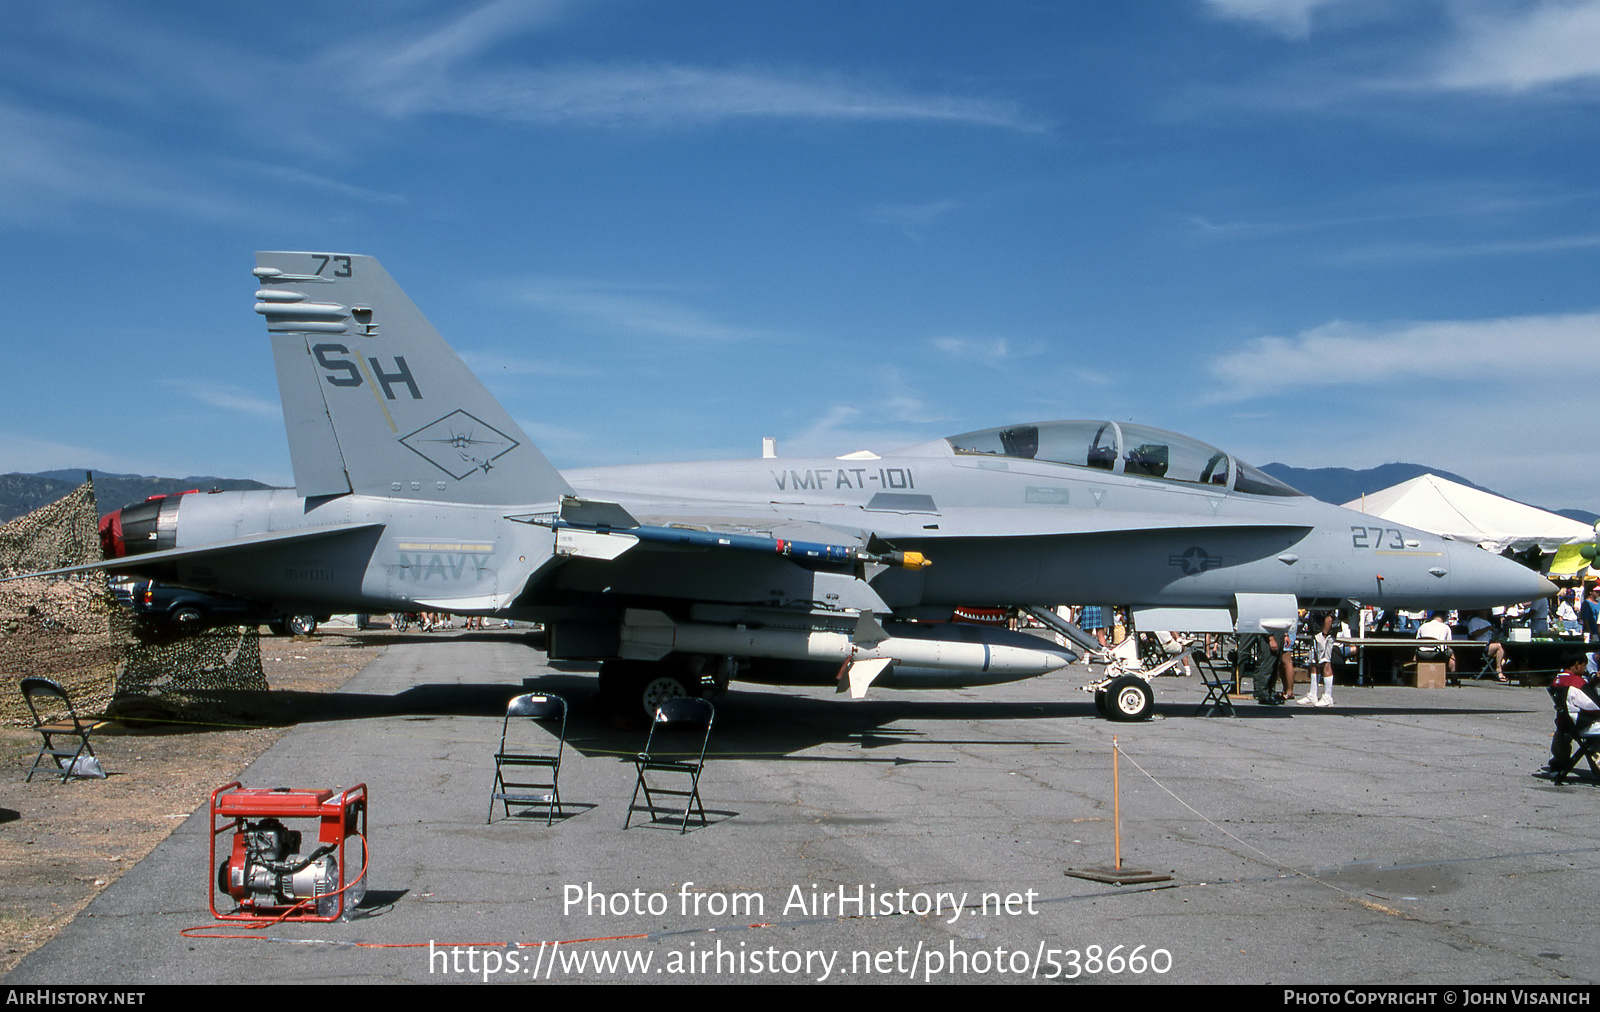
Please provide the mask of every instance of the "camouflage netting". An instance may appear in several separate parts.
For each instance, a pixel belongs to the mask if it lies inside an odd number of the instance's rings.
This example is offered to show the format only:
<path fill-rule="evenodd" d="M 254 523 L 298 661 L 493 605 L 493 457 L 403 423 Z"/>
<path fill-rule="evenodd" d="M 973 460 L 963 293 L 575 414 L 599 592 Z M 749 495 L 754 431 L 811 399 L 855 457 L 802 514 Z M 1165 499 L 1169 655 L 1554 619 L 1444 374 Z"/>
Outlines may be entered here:
<path fill-rule="evenodd" d="M 127 648 L 126 662 L 117 683 L 114 711 L 125 718 L 170 719 L 200 722 L 219 720 L 225 722 L 238 711 L 229 701 L 240 691 L 263 692 L 269 690 L 262 668 L 257 627 L 228 626 L 196 633 L 163 634 L 140 623 L 136 628 L 137 635 Z"/>
<path fill-rule="evenodd" d="M 58 500 L 23 516 L 0 525 L 0 571 L 8 575 L 96 562 L 101 558 L 98 536 L 98 514 L 92 484 L 87 482 L 82 486 Z"/>
<path fill-rule="evenodd" d="M 131 629 L 131 619 L 108 594 L 103 577 L 92 575 L 56 579 L 44 578 L 0 583 L 0 680 L 0 716 L 9 724 L 32 725 L 19 691 L 12 689 L 23 677 L 39 675 L 57 681 L 69 692 L 80 712 L 101 713 L 110 702 Z M 91 484 L 86 484 L 60 500 L 0 526 L 0 576 L 98 561 L 97 513 Z"/>
<path fill-rule="evenodd" d="M 229 692 L 266 690 L 255 629 L 226 628 L 178 637 L 138 622 L 109 594 L 103 575 L 93 573 L 61 578 L 39 578 L 0 583 L 0 693 L 0 720 L 15 726 L 31 726 L 31 718 L 15 685 L 26 676 L 44 676 L 66 688 L 80 713 L 111 713 L 201 721 L 226 715 L 223 700 Z M 53 569 L 100 560 L 94 492 L 88 483 L 56 502 L 0 526 L 0 575 Z"/>

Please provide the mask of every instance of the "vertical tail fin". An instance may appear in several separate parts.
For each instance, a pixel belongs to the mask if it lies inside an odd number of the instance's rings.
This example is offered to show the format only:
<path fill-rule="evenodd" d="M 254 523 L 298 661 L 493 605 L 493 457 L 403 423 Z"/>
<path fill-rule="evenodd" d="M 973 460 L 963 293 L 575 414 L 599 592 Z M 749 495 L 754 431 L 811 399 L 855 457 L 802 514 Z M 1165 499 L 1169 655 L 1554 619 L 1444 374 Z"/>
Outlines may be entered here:
<path fill-rule="evenodd" d="M 389 497 L 493 505 L 521 505 L 553 502 L 572 489 L 373 257 L 297 252 L 257 253 L 257 312 L 266 318 L 271 337 L 298 495 L 311 496 L 352 492 Z"/>

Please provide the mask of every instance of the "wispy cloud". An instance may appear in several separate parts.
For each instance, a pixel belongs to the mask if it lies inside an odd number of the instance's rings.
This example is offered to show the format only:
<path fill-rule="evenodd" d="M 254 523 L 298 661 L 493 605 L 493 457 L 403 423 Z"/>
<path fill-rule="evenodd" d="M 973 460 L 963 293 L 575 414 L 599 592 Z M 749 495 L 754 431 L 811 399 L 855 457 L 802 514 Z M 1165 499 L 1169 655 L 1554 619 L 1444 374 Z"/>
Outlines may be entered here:
<path fill-rule="evenodd" d="M 410 26 L 399 27 L 384 37 L 338 47 L 331 53 L 336 59 L 348 56 L 374 56 L 363 69 L 392 85 L 445 73 L 454 65 L 474 59 L 507 40 L 553 24 L 574 5 L 560 0 L 494 0 L 452 18 L 432 29 L 417 31 Z"/>
<path fill-rule="evenodd" d="M 1290 40 L 1304 40 L 1327 24 L 1342 26 L 1394 19 L 1406 22 L 1411 31 L 1362 36 L 1358 48 L 1344 48 L 1329 56 L 1312 55 L 1294 71 L 1270 87 L 1236 93 L 1236 99 L 1281 107 L 1317 107 L 1349 101 L 1439 92 L 1493 92 L 1514 95 L 1559 93 L 1593 98 L 1600 75 L 1600 0 L 1526 0 L 1490 2 L 1479 0 L 1305 0 L 1201 0 L 1214 17 L 1258 26 Z"/>
<path fill-rule="evenodd" d="M 1402 212 L 1295 219 L 1225 220 L 1214 220 L 1198 215 L 1189 215 L 1184 219 L 1192 235 L 1205 239 L 1230 240 L 1283 235 L 1412 219 L 1429 215 L 1415 208 Z"/>
<path fill-rule="evenodd" d="M 443 75 L 428 86 L 392 91 L 367 86 L 366 101 L 393 116 L 448 113 L 534 125 L 693 127 L 733 120 L 790 119 L 849 121 L 934 121 L 1025 130 L 1043 129 L 1011 103 L 984 98 L 920 94 L 906 89 L 860 82 L 836 72 L 778 70 L 758 67 L 723 68 L 673 64 L 651 65 L 616 63 L 560 66 Z"/>
<path fill-rule="evenodd" d="M 867 449 L 880 453 L 929 439 L 929 427 L 937 425 L 942 430 L 950 425 L 952 416 L 930 401 L 927 392 L 923 390 L 898 367 L 886 366 L 875 370 L 858 385 L 863 394 L 853 402 L 819 405 L 814 409 L 821 412 L 790 434 L 779 438 L 779 453 L 784 456 L 830 456 Z"/>
<path fill-rule="evenodd" d="M 620 448 L 611 434 L 590 427 L 576 428 L 520 417 L 515 420 L 537 447 L 559 468 L 596 466 L 630 462 L 626 449 Z"/>
<path fill-rule="evenodd" d="M 1305 332 L 1293 338 L 1266 336 L 1213 361 L 1210 368 L 1222 383 L 1216 400 L 1242 400 L 1262 392 L 1281 393 L 1306 385 L 1320 387 L 1335 385 L 1392 385 L 1451 379 L 1473 379 L 1503 389 L 1514 377 L 1505 365 L 1514 359 L 1517 373 L 1549 383 L 1557 375 L 1591 375 L 1600 362 L 1600 312 L 1457 321 L 1409 322 L 1385 327 L 1334 322 Z"/>
<path fill-rule="evenodd" d="M 561 315 L 587 329 L 678 340 L 731 342 L 772 335 L 761 330 L 727 324 L 659 295 L 664 288 L 571 279 L 540 279 L 524 286 L 517 292 L 521 298 L 545 311 Z"/>
<path fill-rule="evenodd" d="M 798 431 L 778 439 L 778 452 L 781 457 L 812 456 L 833 456 L 864 450 L 880 453 L 925 440 L 909 427 L 895 424 L 871 411 L 852 405 L 834 404 Z"/>
<path fill-rule="evenodd" d="M 1491 11 L 1478 5 L 1467 7 L 1461 18 L 1461 33 L 1443 54 L 1431 83 L 1444 88 L 1520 92 L 1551 86 L 1600 80 L 1600 0 L 1546 0 L 1508 10 Z"/>
<path fill-rule="evenodd" d="M 237 161 L 225 163 L 263 178 L 300 189 L 317 190 L 367 203 L 393 205 L 407 204 L 409 200 L 404 195 L 372 190 L 291 166 L 259 162 Z"/>
<path fill-rule="evenodd" d="M 24 225 L 60 221 L 59 215 L 76 210 L 108 208 L 157 212 L 192 220 L 221 223 L 280 224 L 307 211 L 262 195 L 263 183 L 276 184 L 298 193 L 317 191 L 370 204 L 404 204 L 403 196 L 370 190 L 287 165 L 228 158 L 210 158 L 195 149 L 178 158 L 154 145 L 137 128 L 111 127 L 85 119 L 33 109 L 0 98 L 0 220 Z"/>
<path fill-rule="evenodd" d="M 1342 0 L 1205 0 L 1205 4 L 1218 17 L 1256 24 L 1288 38 L 1304 38 L 1311 34 L 1313 15 L 1317 8 L 1324 7 Z"/>
<path fill-rule="evenodd" d="M 871 387 L 877 394 L 870 403 L 872 416 L 888 422 L 921 425 L 949 420 L 951 415 L 929 404 L 925 391 L 919 389 L 913 381 L 907 379 L 899 368 L 888 367 L 881 370 Z"/>
<path fill-rule="evenodd" d="M 895 228 L 910 238 L 920 238 L 924 232 L 938 220 L 955 211 L 965 207 L 962 203 L 947 198 L 923 203 L 903 204 L 879 204 L 869 209 L 867 215 L 869 221 Z"/>
<path fill-rule="evenodd" d="M 161 381 L 167 386 L 180 391 L 200 403 L 235 413 L 253 417 L 270 418 L 282 418 L 282 410 L 279 401 L 263 399 L 233 385 L 209 380 L 193 380 L 170 379 Z"/>
<path fill-rule="evenodd" d="M 473 373 L 486 381 L 490 381 L 498 376 L 521 377 L 575 378 L 598 375 L 596 370 L 547 359 L 535 359 L 508 355 L 493 351 L 461 350 L 459 355 Z"/>
<path fill-rule="evenodd" d="M 1190 234 L 1201 239 L 1228 240 L 1345 229 L 1404 222 L 1517 220 L 1530 213 L 1593 203 L 1598 193 L 1594 189 L 1528 185 L 1517 186 L 1479 180 L 1456 181 L 1431 179 L 1424 185 L 1392 185 L 1366 189 L 1344 197 L 1321 201 L 1301 201 L 1277 214 L 1274 209 L 1262 208 L 1254 218 L 1226 218 L 1194 213 L 1182 219 Z"/>
<path fill-rule="evenodd" d="M 509 40 L 558 22 L 574 6 L 563 3 L 502 3 L 486 4 L 429 29 L 412 27 L 332 49 L 318 56 L 318 64 L 345 80 L 348 91 L 369 106 L 395 117 L 450 114 L 534 125 L 688 127 L 751 119 L 800 119 L 842 121 L 933 121 L 1027 130 L 1043 128 L 1010 101 L 975 95 L 930 94 L 892 82 L 872 81 L 839 71 L 805 67 L 703 66 L 679 62 L 551 62 L 493 66 L 493 50 Z"/>
<path fill-rule="evenodd" d="M 1600 247 L 1600 234 L 1588 234 L 1525 239 L 1451 243 L 1395 243 L 1353 249 L 1329 258 L 1339 262 L 1410 261 L 1445 260 L 1489 256 L 1515 256 L 1557 252 Z"/>
<path fill-rule="evenodd" d="M 569 2 L 500 1 L 414 18 L 373 31 L 332 33 L 338 41 L 283 54 L 265 53 L 154 18 L 128 16 L 113 4 L 71 14 L 23 12 L 16 37 L 0 43 L 0 170 L 0 220 L 47 221 L 62 207 L 136 207 L 218 221 L 257 221 L 270 201 L 251 189 L 263 181 L 369 203 L 394 204 L 404 200 L 292 164 L 294 152 L 315 152 L 333 164 L 348 164 L 352 146 L 366 150 L 382 142 L 396 120 L 441 114 L 524 125 L 695 127 L 742 120 L 925 121 L 1024 129 L 1039 127 L 1011 101 L 973 94 L 947 94 L 825 67 L 701 66 L 686 62 L 574 62 L 544 57 L 539 34 L 586 10 Z M 236 139 L 271 146 L 270 162 L 216 155 Z M 71 52 L 70 62 L 39 55 L 54 46 Z M 188 138 L 178 149 L 162 148 L 169 137 Z M 59 114 L 62 107 L 83 110 L 75 118 Z"/>
<path fill-rule="evenodd" d="M 140 154 L 141 145 L 131 137 L 64 116 L 49 115 L 0 101 L 0 218 L 27 224 L 54 220 L 63 206 L 129 206 L 164 211 L 207 220 L 236 220 L 242 207 L 204 179 Z"/>
<path fill-rule="evenodd" d="M 953 358 L 974 361 L 990 367 L 997 367 L 1014 353 L 1009 341 L 1004 338 L 975 338 L 956 336 L 943 336 L 933 339 L 932 344 L 937 350 Z"/>

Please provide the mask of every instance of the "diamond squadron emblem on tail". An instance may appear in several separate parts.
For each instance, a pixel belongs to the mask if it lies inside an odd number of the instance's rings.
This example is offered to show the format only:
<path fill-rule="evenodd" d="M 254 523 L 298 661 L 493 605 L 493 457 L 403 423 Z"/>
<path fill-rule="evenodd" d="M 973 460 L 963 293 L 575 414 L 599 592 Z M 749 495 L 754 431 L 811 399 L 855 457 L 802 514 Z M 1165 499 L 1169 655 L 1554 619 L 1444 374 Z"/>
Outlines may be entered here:
<path fill-rule="evenodd" d="M 477 471 L 487 472 L 492 469 L 494 460 L 520 445 L 518 441 L 471 414 L 458 409 L 402 438 L 400 442 L 454 478 L 460 480 Z"/>

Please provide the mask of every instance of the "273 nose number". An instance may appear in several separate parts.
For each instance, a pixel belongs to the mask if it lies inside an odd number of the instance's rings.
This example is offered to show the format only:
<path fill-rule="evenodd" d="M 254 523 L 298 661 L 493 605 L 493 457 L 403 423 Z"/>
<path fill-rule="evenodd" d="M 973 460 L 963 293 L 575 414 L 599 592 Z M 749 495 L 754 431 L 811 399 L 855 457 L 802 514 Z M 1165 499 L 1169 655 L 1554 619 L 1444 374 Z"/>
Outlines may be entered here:
<path fill-rule="evenodd" d="M 1358 526 L 1351 526 L 1353 547 L 1360 549 L 1387 549 L 1400 550 L 1406 548 L 1403 534 L 1399 529 Z"/>

